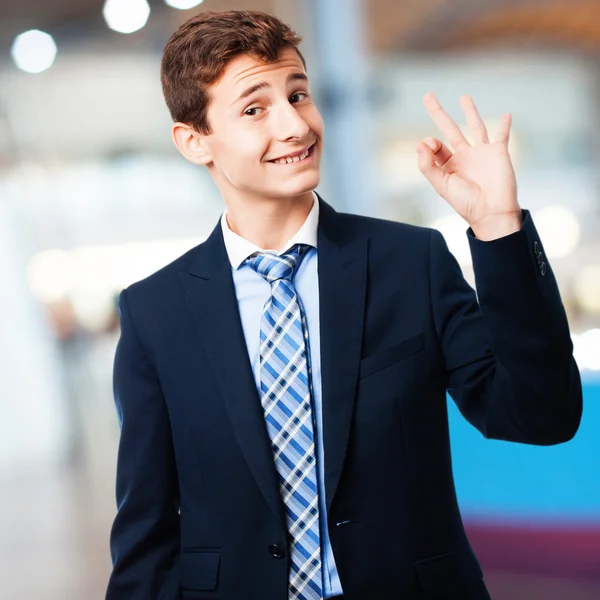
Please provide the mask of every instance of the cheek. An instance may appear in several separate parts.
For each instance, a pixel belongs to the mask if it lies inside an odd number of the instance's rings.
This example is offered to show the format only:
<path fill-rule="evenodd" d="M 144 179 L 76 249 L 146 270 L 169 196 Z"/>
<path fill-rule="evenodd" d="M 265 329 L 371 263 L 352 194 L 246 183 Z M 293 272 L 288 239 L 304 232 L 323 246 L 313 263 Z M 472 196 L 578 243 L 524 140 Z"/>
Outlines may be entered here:
<path fill-rule="evenodd" d="M 219 171 L 235 186 L 244 186 L 256 181 L 260 176 L 259 171 L 266 167 L 262 161 L 269 149 L 269 140 L 257 130 L 235 128 L 229 130 L 220 141 L 218 150 L 219 160 L 216 164 Z"/>
<path fill-rule="evenodd" d="M 324 128 L 324 123 L 322 118 L 317 108 L 313 105 L 310 111 L 307 111 L 305 118 L 306 121 L 311 130 L 320 138 L 323 136 Z"/>
<path fill-rule="evenodd" d="M 242 157 L 252 162 L 250 164 L 258 165 L 269 148 L 268 137 L 258 128 L 237 128 L 229 132 L 226 141 L 227 151 L 231 156 Z"/>
<path fill-rule="evenodd" d="M 229 130 L 225 136 L 220 140 L 217 150 L 219 157 L 219 162 L 225 170 L 232 171 L 241 171 L 254 168 L 260 164 L 261 160 L 268 148 L 268 144 L 260 136 L 246 130 L 234 129 L 236 130 Z"/>

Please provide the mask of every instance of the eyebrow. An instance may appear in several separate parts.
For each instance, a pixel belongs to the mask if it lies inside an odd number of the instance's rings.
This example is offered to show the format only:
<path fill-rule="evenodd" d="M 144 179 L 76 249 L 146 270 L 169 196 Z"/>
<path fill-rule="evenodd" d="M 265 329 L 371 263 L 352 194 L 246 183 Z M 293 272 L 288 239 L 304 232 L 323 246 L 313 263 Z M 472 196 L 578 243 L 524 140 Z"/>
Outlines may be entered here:
<path fill-rule="evenodd" d="M 232 104 L 234 104 L 260 90 L 271 87 L 270 83 L 264 82 L 260 82 L 251 86 L 242 92 L 240 95 Z M 304 81 L 308 81 L 308 78 L 306 74 L 301 72 L 295 72 L 288 75 L 286 83 L 296 80 Z"/>

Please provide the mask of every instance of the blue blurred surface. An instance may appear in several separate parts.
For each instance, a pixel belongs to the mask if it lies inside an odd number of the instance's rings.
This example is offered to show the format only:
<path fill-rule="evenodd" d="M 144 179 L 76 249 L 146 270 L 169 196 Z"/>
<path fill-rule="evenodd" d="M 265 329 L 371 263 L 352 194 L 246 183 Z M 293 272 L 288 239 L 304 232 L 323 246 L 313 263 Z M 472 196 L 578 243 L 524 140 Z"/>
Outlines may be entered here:
<path fill-rule="evenodd" d="M 583 522 L 600 525 L 600 456 L 599 449 L 600 419 L 600 379 L 584 379 L 584 410 L 580 428 L 574 439 L 564 444 L 548 447 L 539 447 L 484 439 L 460 414 L 453 401 L 449 398 L 449 415 L 454 471 L 458 497 L 463 515 L 467 518 L 471 517 L 514 522 L 527 521 L 566 523 Z"/>

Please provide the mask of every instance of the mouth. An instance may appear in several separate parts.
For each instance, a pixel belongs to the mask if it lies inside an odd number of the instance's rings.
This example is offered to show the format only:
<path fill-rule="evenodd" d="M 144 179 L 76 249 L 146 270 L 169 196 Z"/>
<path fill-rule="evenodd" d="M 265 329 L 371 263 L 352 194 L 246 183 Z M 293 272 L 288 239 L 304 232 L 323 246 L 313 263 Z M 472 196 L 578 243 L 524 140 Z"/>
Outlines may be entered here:
<path fill-rule="evenodd" d="M 267 161 L 273 164 L 282 165 L 299 164 L 307 162 L 314 155 L 314 151 L 316 144 L 316 142 L 311 145 L 295 153 L 290 154 L 280 158 Z"/>

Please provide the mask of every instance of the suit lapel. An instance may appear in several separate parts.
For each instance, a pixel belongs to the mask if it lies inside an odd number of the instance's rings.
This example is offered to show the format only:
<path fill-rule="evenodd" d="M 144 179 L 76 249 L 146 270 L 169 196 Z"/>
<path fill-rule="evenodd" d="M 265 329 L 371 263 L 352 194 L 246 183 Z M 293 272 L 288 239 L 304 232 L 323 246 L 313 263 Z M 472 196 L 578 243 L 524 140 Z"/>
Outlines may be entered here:
<path fill-rule="evenodd" d="M 328 205 L 320 199 L 318 243 L 319 296 L 321 331 L 321 360 L 325 465 L 325 481 L 327 508 L 329 510 L 337 489 L 342 471 L 350 434 L 359 366 L 361 355 L 367 279 L 368 238 L 357 236 L 352 230 L 351 221 L 338 214 Z"/>
<path fill-rule="evenodd" d="M 325 462 L 325 483 L 327 507 L 329 511 L 341 477 L 351 427 L 362 342 L 366 287 L 368 240 L 355 234 L 341 215 L 320 198 L 320 210 L 318 236 L 318 269 L 321 334 L 321 360 Z M 279 490 L 279 483 L 259 395 L 257 391 L 246 347 L 231 271 L 219 223 L 209 238 L 201 247 L 199 254 L 188 273 L 183 274 L 186 291 L 186 301 L 195 321 L 229 415 L 239 445 L 256 482 L 272 511 L 285 528 L 285 511 Z"/>
<path fill-rule="evenodd" d="M 239 445 L 258 486 L 274 514 L 285 527 L 285 513 L 279 491 L 279 483 L 259 395 L 255 383 L 245 341 L 234 287 L 232 274 L 219 224 L 208 239 L 202 246 L 198 257 L 188 273 L 184 275 L 187 290 L 186 299 L 198 329 L 223 398 Z"/>

